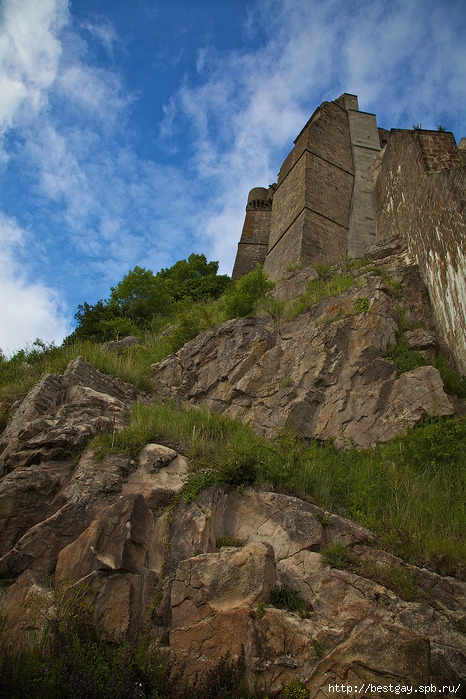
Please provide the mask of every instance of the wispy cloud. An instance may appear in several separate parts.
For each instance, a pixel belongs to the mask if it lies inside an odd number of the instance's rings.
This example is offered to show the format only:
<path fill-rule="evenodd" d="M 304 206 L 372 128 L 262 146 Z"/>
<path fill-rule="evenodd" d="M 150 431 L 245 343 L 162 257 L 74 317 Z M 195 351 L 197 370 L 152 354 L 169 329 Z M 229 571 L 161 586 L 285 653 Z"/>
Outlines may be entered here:
<path fill-rule="evenodd" d="M 115 45 L 121 41 L 117 34 L 113 25 L 106 17 L 99 17 L 91 21 L 86 21 L 81 24 L 82 28 L 88 31 L 90 35 L 95 38 L 104 48 L 112 57 Z"/>
<path fill-rule="evenodd" d="M 166 133 L 176 133 L 177 119 L 189 124 L 195 155 L 193 159 L 199 178 L 212 182 L 209 206 L 204 209 L 204 230 L 213 253 L 221 258 L 225 271 L 230 271 L 241 227 L 247 190 L 255 185 L 267 185 L 274 180 L 282 158 L 291 147 L 293 139 L 321 101 L 334 99 L 344 92 L 359 94 L 361 110 L 376 112 L 381 126 L 410 128 L 413 123 L 423 122 L 424 128 L 435 128 L 436 123 L 464 123 L 464 105 L 466 101 L 466 9 L 456 0 L 439 3 L 432 0 L 394 0 L 390 4 L 383 0 L 344 2 L 340 0 L 268 0 L 256 3 L 251 9 L 246 26 L 249 36 L 260 28 L 263 43 L 253 50 L 219 53 L 213 49 L 203 48 L 198 65 L 198 82 L 184 82 L 167 107 Z"/>
<path fill-rule="evenodd" d="M 19 117 L 30 120 L 43 107 L 46 100 L 45 94 L 56 78 L 61 52 L 61 45 L 57 35 L 68 20 L 68 0 L 24 0 L 20 3 L 10 0 L 6 0 L 1 7 L 3 25 L 0 46 L 0 67 L 2 100 L 0 102 L 0 129 L 4 130 L 13 124 Z"/>
<path fill-rule="evenodd" d="M 21 261 L 35 246 L 27 231 L 20 228 L 15 219 L 6 217 L 0 213 L 0 266 L 2 273 L 0 280 L 0 346 L 5 353 L 10 354 L 24 347 L 34 339 L 39 338 L 60 343 L 64 336 L 70 332 L 69 311 L 56 291 L 44 284 L 31 282 L 23 272 Z"/>
<path fill-rule="evenodd" d="M 32 296 L 58 304 L 58 290 L 72 284 L 88 297 L 94 295 L 96 287 L 115 282 L 115 276 L 128 270 L 144 252 L 145 242 L 150 234 L 136 214 L 146 206 L 153 220 L 157 201 L 147 193 L 149 182 L 144 182 L 144 163 L 138 163 L 124 133 L 125 124 L 134 95 L 124 88 L 119 73 L 88 61 L 92 58 L 86 44 L 70 25 L 71 21 L 66 0 L 28 0 L 19 4 L 16 0 L 6 0 L 0 44 L 1 70 L 5 97 L 0 118 L 5 132 L 11 130 L 17 141 L 14 154 L 11 150 L 5 159 L 15 157 L 28 172 L 28 197 L 35 199 L 36 215 L 32 225 L 41 236 L 42 255 L 21 261 L 22 273 L 15 292 L 13 274 L 4 288 L 12 306 L 21 305 L 29 283 Z M 109 49 L 115 42 L 115 33 L 109 23 L 89 24 L 85 28 Z M 39 280 L 55 258 L 54 284 Z M 14 265 L 17 248 L 9 248 L 10 267 Z M 68 19 L 66 34 L 62 31 Z M 141 201 L 144 190 L 147 200 Z M 49 264 L 43 265 L 46 254 Z M 149 254 L 154 246 L 147 245 Z"/>
<path fill-rule="evenodd" d="M 31 204 L 27 214 L 16 206 L 5 207 L 1 221 L 3 235 L 17 235 L 4 251 L 3 293 L 11 300 L 11 333 L 15 315 L 26 318 L 26 298 L 38 319 L 45 311 L 42 339 L 54 339 L 57 332 L 46 313 L 57 312 L 58 326 L 63 327 L 63 299 L 72 305 L 102 297 L 136 263 L 157 270 L 194 251 L 220 261 L 223 273 L 231 273 L 249 188 L 272 183 L 293 140 L 318 104 L 347 92 L 357 93 L 363 110 L 376 112 L 381 127 L 410 127 L 415 121 L 427 128 L 465 126 L 463 110 L 466 99 L 466 13 L 463 0 L 370 0 L 253 0 L 246 8 L 243 40 L 232 49 L 220 49 L 213 35 L 197 37 L 197 56 L 185 74 L 180 52 L 196 56 L 192 46 L 178 44 L 167 54 L 168 42 L 151 45 L 150 70 L 178 76 L 170 97 L 157 107 L 166 114 L 164 121 L 142 126 L 133 120 L 142 97 L 118 62 L 123 54 L 128 62 L 127 37 L 117 33 L 111 18 L 96 14 L 78 22 L 67 0 L 5 0 L 1 6 L 0 53 L 0 129 L 4 171 L 16 167 L 25 182 L 24 205 Z M 34 255 L 24 255 L 24 241 L 34 245 Z M 156 141 L 157 149 L 140 146 L 143 139 Z M 174 28 L 179 33 L 182 28 L 174 6 Z M 147 22 L 158 22 L 159 13 L 145 15 Z M 30 316 L 30 336 L 36 336 L 36 326 Z M 156 8 L 140 0 L 134 7 Z"/>

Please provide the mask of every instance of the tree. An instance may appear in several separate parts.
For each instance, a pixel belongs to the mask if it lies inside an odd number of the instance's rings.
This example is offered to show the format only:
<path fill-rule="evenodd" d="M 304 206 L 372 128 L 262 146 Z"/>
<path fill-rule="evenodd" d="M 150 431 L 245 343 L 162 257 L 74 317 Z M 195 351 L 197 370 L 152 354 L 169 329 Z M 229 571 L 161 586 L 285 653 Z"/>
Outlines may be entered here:
<path fill-rule="evenodd" d="M 256 304 L 260 299 L 264 298 L 268 291 L 272 290 L 275 285 L 268 279 L 267 275 L 262 269 L 261 265 L 257 264 L 255 269 L 243 277 L 240 278 L 225 297 L 225 306 L 228 317 L 232 318 L 239 317 L 248 317 L 254 315 Z"/>
<path fill-rule="evenodd" d="M 78 310 L 74 317 L 78 324 L 76 330 L 64 340 L 66 344 L 76 339 L 83 340 L 90 340 L 99 342 L 114 338 L 109 337 L 104 325 L 105 321 L 109 321 L 115 318 L 115 309 L 109 307 L 107 302 L 103 300 L 99 300 L 96 304 L 91 305 L 86 302 L 78 306 Z"/>
<path fill-rule="evenodd" d="M 208 262 L 204 254 L 192 253 L 187 260 L 179 260 L 170 268 L 163 269 L 155 276 L 164 280 L 167 289 L 172 297 L 177 301 L 188 296 L 194 301 L 210 298 L 218 298 L 223 292 L 230 281 L 228 275 L 217 275 L 219 262 L 214 261 Z"/>
<path fill-rule="evenodd" d="M 171 295 L 160 277 L 156 276 L 149 270 L 136 266 L 132 271 L 128 272 L 116 287 L 112 287 L 110 296 L 109 305 L 114 305 L 118 311 L 118 315 L 129 319 L 139 326 L 147 325 L 154 315 L 164 315 L 169 313 L 172 301 Z"/>
<path fill-rule="evenodd" d="M 94 306 L 85 302 L 79 306 L 76 314 L 77 328 L 64 342 L 68 343 L 76 339 L 83 339 L 98 342 L 114 339 L 146 329 L 155 317 L 169 315 L 175 305 L 183 299 L 195 301 L 219 297 L 230 282 L 229 276 L 217 276 L 218 262 L 207 262 L 206 256 L 193 253 L 188 259 L 176 262 L 171 268 L 163 269 L 155 275 L 150 270 L 137 266 L 128 272 L 118 284 L 110 289 L 110 296 L 108 300 L 99 300 Z"/>

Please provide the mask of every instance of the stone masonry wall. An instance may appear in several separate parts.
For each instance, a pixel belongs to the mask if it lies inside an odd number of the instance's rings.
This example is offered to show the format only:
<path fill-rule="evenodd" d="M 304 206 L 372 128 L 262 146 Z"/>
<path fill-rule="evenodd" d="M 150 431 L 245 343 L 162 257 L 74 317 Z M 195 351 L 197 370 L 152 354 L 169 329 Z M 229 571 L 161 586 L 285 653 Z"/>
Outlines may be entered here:
<path fill-rule="evenodd" d="M 452 133 L 392 130 L 389 141 L 375 169 L 377 173 L 376 190 L 378 202 L 378 239 L 394 235 L 406 238 L 412 256 L 418 262 L 423 279 L 428 289 L 434 313 L 437 332 L 449 348 L 460 372 L 466 373 L 466 204 L 464 193 L 466 182 L 466 169 L 461 162 Z"/>
<path fill-rule="evenodd" d="M 245 220 L 240 241 L 238 245 L 238 251 L 232 275 L 232 279 L 238 279 L 254 269 L 258 263 L 264 265 L 269 243 L 270 224 L 272 205 L 273 187 L 267 189 L 258 187 L 251 190 L 248 197 Z"/>
<path fill-rule="evenodd" d="M 277 184 L 267 190 L 259 187 L 250 191 L 244 226 L 232 277 L 236 279 L 253 269 L 257 262 L 263 263 L 264 269 L 273 280 L 280 279 L 289 267 L 303 264 L 332 262 L 341 258 L 348 252 L 354 256 L 361 256 L 376 237 L 376 207 L 373 181 L 369 171 L 370 162 L 380 150 L 380 140 L 375 115 L 359 111 L 357 96 L 346 93 L 333 102 L 324 102 L 314 113 L 295 140 L 293 149 L 282 164 Z M 260 212 L 265 207 L 269 210 Z"/>
<path fill-rule="evenodd" d="M 294 147 L 282 164 L 277 185 L 251 190 L 233 275 L 236 280 L 261 263 L 272 280 L 279 280 L 292 265 L 335 262 L 347 253 L 359 258 L 373 242 L 395 235 L 407 240 L 411 256 L 417 261 L 430 295 L 438 334 L 449 348 L 460 371 L 466 374 L 466 232 L 465 228 L 466 138 L 457 146 L 452 133 L 420 130 L 378 130 L 375 115 L 359 111 L 357 96 L 346 93 L 333 102 L 324 102 L 314 113 L 294 142 Z"/>
<path fill-rule="evenodd" d="M 374 243 L 376 239 L 376 201 L 373 181 L 369 170 L 371 162 L 380 150 L 380 139 L 375 115 L 351 109 L 348 113 L 355 174 L 347 248 L 350 256 L 355 257 L 363 257 L 368 246 Z"/>
<path fill-rule="evenodd" d="M 447 169 L 459 167 L 462 164 L 459 152 L 453 134 L 448 132 L 430 131 L 420 131 L 416 134 L 420 146 L 426 168 L 428 172 L 438 172 Z"/>
<path fill-rule="evenodd" d="M 354 176 L 351 143 L 347 110 L 335 102 L 325 102 L 316 111 L 296 139 L 294 148 L 284 162 L 279 174 L 278 183 L 273 200 L 269 247 L 264 267 L 272 279 L 278 279 L 290 264 L 309 262 L 323 263 L 336 259 L 346 253 Z"/>

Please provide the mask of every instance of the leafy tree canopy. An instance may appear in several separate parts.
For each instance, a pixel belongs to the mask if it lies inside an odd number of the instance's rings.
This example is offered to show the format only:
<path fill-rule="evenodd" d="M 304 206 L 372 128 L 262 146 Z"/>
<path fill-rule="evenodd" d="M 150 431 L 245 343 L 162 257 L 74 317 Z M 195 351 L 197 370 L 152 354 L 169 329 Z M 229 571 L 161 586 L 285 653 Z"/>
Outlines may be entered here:
<path fill-rule="evenodd" d="M 116 307 L 118 315 L 129 319 L 138 324 L 147 322 L 155 315 L 166 315 L 170 310 L 172 300 L 171 295 L 160 277 L 155 275 L 149 270 L 136 266 L 133 270 L 128 272 L 125 276 L 116 286 L 111 288 L 111 293 L 108 305 Z"/>
<path fill-rule="evenodd" d="M 114 309 L 110 308 L 104 300 L 99 300 L 96 304 L 91 305 L 86 302 L 78 306 L 78 310 L 74 317 L 78 324 L 76 329 L 73 334 L 64 341 L 75 339 L 91 339 L 98 342 L 107 339 L 104 329 L 104 325 L 105 321 L 109 321 L 114 317 Z"/>
<path fill-rule="evenodd" d="M 177 301 L 188 296 L 195 301 L 207 298 L 217 298 L 224 291 L 230 280 L 227 275 L 217 275 L 219 263 L 215 261 L 207 262 L 205 255 L 192 253 L 187 260 L 179 260 L 170 268 L 162 269 L 156 276 L 164 280 L 171 296 Z"/>
<path fill-rule="evenodd" d="M 156 275 L 151 271 L 138 266 L 128 272 L 115 287 L 111 287 L 109 299 L 97 301 L 93 306 L 85 302 L 79 306 L 76 314 L 77 328 L 66 340 L 83 339 L 100 342 L 135 333 L 149 326 L 154 317 L 166 316 L 170 314 L 177 303 L 188 298 L 194 301 L 219 298 L 231 280 L 227 275 L 217 275 L 218 263 L 214 261 L 208 262 L 205 255 L 192 253 L 187 260 L 179 260 L 172 267 L 160 270 Z"/>

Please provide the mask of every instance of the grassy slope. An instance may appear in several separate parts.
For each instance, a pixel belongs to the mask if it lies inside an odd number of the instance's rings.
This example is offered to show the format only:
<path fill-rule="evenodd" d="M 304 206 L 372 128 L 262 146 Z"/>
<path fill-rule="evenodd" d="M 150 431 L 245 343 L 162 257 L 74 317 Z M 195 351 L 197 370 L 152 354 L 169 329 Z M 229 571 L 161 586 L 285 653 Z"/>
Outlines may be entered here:
<path fill-rule="evenodd" d="M 216 482 L 231 483 L 241 488 L 251 484 L 265 486 L 309 500 L 329 511 L 341 514 L 372 530 L 380 537 L 381 545 L 415 564 L 426 564 L 442 573 L 464 576 L 466 572 L 466 473 L 464 457 L 466 450 L 466 417 L 428 422 L 393 440 L 372 450 L 358 451 L 354 449 L 338 450 L 333 445 L 301 440 L 294 434 L 282 430 L 272 442 L 254 433 L 251 428 L 208 411 L 166 403 L 134 405 L 130 426 L 116 435 L 100 435 L 93 444 L 105 454 L 109 451 L 122 452 L 134 457 L 146 442 L 155 441 L 174 446 L 192 459 L 192 472 L 185 488 L 185 497 L 193 498 L 200 489 Z"/>
<path fill-rule="evenodd" d="M 241 486 L 250 483 L 268 484 L 275 489 L 310 499 L 325 509 L 342 514 L 373 530 L 380 536 L 383 545 L 413 562 L 430 564 L 439 571 L 463 575 L 466 568 L 466 456 L 466 417 L 427 423 L 390 443 L 369 451 L 346 450 L 338 452 L 333 445 L 301 441 L 294 435 L 282 432 L 272 443 L 255 435 L 248 427 L 209 413 L 166 405 L 135 406 L 130 426 L 114 440 L 114 448 L 135 455 L 140 447 L 152 440 L 173 444 L 193 458 L 193 473 L 187 488 L 192 495 L 201 487 L 218 480 Z M 150 391 L 151 364 L 160 360 L 200 332 L 229 318 L 243 299 L 230 293 L 227 299 L 195 304 L 186 303 L 176 317 L 156 320 L 151 330 L 140 333 L 144 344 L 112 352 L 105 352 L 92 342 L 79 342 L 58 348 L 35 345 L 8 361 L 0 363 L 0 428 L 6 424 L 13 402 L 19 399 L 46 373 L 62 373 L 71 358 L 81 355 L 100 370 L 136 384 L 142 390 Z M 292 307 L 279 308 L 276 301 L 259 300 L 262 310 L 288 317 L 296 315 L 320 300 L 345 290 L 365 268 L 359 260 L 329 280 L 328 274 L 310 283 L 308 290 Z M 399 363 L 400 373 L 424 361 L 404 347 L 400 330 L 397 347 L 389 348 L 392 360 Z M 449 366 L 444 357 L 440 357 L 438 366 L 450 391 L 466 397 L 466 383 Z M 174 334 L 160 337 L 160 330 L 175 322 L 177 326 Z M 104 434 L 98 440 L 101 450 L 111 449 L 111 440 Z"/>

